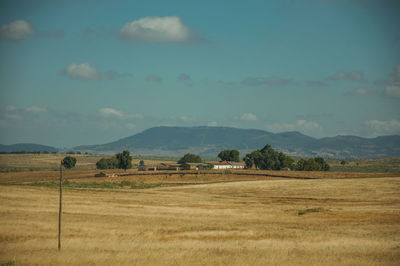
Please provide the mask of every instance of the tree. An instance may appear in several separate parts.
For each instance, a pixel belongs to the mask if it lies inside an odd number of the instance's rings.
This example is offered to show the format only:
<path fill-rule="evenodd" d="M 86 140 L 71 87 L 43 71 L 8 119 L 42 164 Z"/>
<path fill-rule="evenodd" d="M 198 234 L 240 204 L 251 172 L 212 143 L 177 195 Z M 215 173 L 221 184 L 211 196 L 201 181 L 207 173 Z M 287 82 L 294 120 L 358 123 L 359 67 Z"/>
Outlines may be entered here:
<path fill-rule="evenodd" d="M 346 163 L 345 159 L 344 161 L 343 159 L 340 163 L 341 165 L 345 165 Z"/>
<path fill-rule="evenodd" d="M 100 159 L 96 164 L 97 169 L 114 169 L 118 168 L 118 161 L 116 157 L 113 157 L 108 159 L 104 158 Z"/>
<path fill-rule="evenodd" d="M 140 160 L 139 164 L 140 166 L 144 166 L 145 164 L 143 160 Z"/>
<path fill-rule="evenodd" d="M 254 151 L 251 153 L 246 155 L 243 160 L 245 161 L 247 167 L 250 168 L 254 165 L 257 169 L 272 170 L 279 170 L 286 167 L 293 168 L 293 164 L 294 160 L 290 157 L 281 152 L 279 153 L 273 150 L 271 146 L 267 144 L 263 149 Z"/>
<path fill-rule="evenodd" d="M 76 158 L 70 156 L 66 156 L 61 162 L 62 166 L 63 166 L 67 169 L 70 169 L 74 167 L 76 163 Z"/>
<path fill-rule="evenodd" d="M 329 171 L 330 167 L 328 163 L 321 157 L 316 157 L 315 160 L 320 166 L 322 171 Z"/>
<path fill-rule="evenodd" d="M 218 155 L 219 158 L 223 161 L 228 161 L 239 162 L 240 160 L 239 155 L 239 151 L 237 150 L 222 150 Z"/>
<path fill-rule="evenodd" d="M 189 153 L 188 153 L 183 156 L 183 157 L 179 159 L 178 163 L 180 164 L 189 163 L 201 163 L 202 161 L 201 157 L 197 155 Z"/>
<path fill-rule="evenodd" d="M 329 166 L 323 158 L 319 157 L 315 158 L 310 158 L 306 160 L 304 159 L 303 158 L 298 161 L 296 165 L 296 170 L 303 171 L 328 171 L 330 167 Z"/>
<path fill-rule="evenodd" d="M 118 168 L 123 169 L 126 171 L 126 169 L 128 169 L 132 168 L 132 156 L 131 158 L 130 153 L 128 150 L 124 150 L 122 153 L 118 153 L 116 156 L 116 158 L 118 162 Z"/>

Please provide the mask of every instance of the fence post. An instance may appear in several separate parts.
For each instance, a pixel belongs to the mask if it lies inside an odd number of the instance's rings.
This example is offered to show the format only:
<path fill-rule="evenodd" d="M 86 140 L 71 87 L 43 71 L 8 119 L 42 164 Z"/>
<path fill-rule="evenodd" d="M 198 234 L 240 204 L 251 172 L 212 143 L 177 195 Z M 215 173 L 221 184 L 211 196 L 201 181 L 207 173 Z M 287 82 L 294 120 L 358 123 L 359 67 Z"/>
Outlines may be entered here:
<path fill-rule="evenodd" d="M 58 230 L 58 249 L 60 252 L 61 248 L 61 222 L 62 204 L 62 161 L 60 164 L 60 175 L 59 192 L 59 213 Z"/>

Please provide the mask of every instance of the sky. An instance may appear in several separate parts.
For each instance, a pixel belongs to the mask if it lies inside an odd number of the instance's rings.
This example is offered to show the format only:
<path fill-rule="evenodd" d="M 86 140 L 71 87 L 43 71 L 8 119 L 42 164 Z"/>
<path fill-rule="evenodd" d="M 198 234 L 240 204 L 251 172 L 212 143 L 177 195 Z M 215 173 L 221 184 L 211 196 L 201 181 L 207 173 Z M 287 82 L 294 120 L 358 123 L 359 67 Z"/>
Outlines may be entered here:
<path fill-rule="evenodd" d="M 0 4 L 0 144 L 37 143 L 61 148 L 111 142 L 156 126 L 222 126 L 260 129 L 272 132 L 296 131 L 318 138 L 340 135 L 353 135 L 365 137 L 400 134 L 400 2 L 395 0 L 355 0 L 189 1 L 60 0 L 12 1 L 2 0 Z"/>

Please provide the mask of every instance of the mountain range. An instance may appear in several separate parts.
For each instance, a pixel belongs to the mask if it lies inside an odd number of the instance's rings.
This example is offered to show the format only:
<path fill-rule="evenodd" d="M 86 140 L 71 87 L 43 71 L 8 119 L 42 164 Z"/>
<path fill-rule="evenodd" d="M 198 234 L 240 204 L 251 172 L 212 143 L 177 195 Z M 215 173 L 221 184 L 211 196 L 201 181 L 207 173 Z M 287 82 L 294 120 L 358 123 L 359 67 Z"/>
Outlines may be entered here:
<path fill-rule="evenodd" d="M 77 151 L 96 153 L 115 153 L 124 150 L 129 150 L 132 154 L 139 155 L 180 156 L 186 153 L 191 153 L 198 154 L 202 156 L 215 157 L 221 150 L 230 149 L 235 149 L 239 150 L 242 156 L 254 150 L 263 148 L 266 144 L 270 144 L 275 150 L 284 152 L 289 155 L 294 156 L 321 156 L 327 158 L 379 158 L 400 157 L 400 135 L 382 136 L 374 138 L 365 138 L 354 136 L 341 136 L 321 138 L 319 139 L 307 136 L 298 132 L 273 133 L 261 130 L 251 129 L 244 129 L 225 127 L 209 127 L 205 126 L 195 127 L 162 127 L 153 127 L 135 135 L 131 136 L 112 142 L 100 145 L 78 146 L 73 149 Z"/>

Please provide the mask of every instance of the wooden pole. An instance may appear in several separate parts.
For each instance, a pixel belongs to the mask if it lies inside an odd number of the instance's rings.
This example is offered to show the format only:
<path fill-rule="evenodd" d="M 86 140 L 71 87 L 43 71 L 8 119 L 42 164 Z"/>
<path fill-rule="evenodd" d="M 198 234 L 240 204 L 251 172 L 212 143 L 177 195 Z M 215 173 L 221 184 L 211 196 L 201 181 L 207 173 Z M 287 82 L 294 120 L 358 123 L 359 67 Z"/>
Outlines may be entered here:
<path fill-rule="evenodd" d="M 62 163 L 60 163 L 60 176 L 59 191 L 60 193 L 59 198 L 59 214 L 58 231 L 58 249 L 60 252 L 61 248 L 61 222 L 62 204 Z"/>

